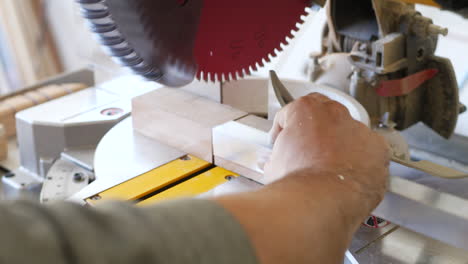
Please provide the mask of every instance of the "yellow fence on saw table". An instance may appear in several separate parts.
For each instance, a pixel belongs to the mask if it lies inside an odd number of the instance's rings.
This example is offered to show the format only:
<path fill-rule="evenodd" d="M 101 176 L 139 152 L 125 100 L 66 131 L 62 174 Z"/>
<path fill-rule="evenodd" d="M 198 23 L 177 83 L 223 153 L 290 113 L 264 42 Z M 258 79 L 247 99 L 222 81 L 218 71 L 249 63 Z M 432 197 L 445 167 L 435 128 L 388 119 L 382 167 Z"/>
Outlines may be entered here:
<path fill-rule="evenodd" d="M 140 205 L 148 205 L 165 199 L 169 199 L 185 197 L 192 197 L 207 192 L 215 187 L 228 181 L 233 177 L 237 177 L 238 175 L 230 171 L 215 166 L 201 159 L 191 156 L 185 156 L 185 157 L 175 160 L 134 178 L 106 190 L 87 199 L 86 202 L 91 205 L 95 205 L 104 201 L 117 200 L 133 201 Z"/>

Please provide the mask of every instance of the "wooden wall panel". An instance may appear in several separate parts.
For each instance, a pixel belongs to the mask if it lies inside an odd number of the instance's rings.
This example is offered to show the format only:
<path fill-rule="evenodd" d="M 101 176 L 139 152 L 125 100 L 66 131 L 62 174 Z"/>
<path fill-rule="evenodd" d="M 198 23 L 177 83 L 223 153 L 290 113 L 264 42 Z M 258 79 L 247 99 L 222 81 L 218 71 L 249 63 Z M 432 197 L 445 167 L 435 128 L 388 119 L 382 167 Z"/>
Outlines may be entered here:
<path fill-rule="evenodd" d="M 12 88 L 17 89 L 34 83 L 60 72 L 61 68 L 51 36 L 44 16 L 40 7 L 41 1 L 37 0 L 2 0 L 0 3 L 0 27 L 4 36 L 4 45 L 7 49 L 12 59 L 7 67 L 14 67 L 20 77 L 21 82 Z"/>

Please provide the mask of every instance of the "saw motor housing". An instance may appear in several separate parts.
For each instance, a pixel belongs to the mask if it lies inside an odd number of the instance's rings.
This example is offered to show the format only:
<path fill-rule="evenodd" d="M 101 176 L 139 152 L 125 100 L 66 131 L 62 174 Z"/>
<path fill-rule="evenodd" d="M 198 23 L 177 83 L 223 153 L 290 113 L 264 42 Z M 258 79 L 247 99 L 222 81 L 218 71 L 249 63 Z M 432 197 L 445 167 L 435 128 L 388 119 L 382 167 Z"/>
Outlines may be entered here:
<path fill-rule="evenodd" d="M 405 129 L 421 121 L 446 139 L 453 134 L 459 113 L 463 108 L 459 101 L 458 86 L 452 64 L 448 59 L 439 57 L 434 54 L 440 34 L 446 35 L 448 30 L 432 24 L 432 20 L 421 15 L 413 5 L 394 0 L 353 1 L 333 0 L 327 4 L 328 22 L 324 32 L 323 53 L 314 58 L 316 62 L 311 73 L 312 81 L 319 83 L 327 83 L 352 95 L 366 108 L 375 126 L 382 122 L 382 117 L 386 117 L 386 123 L 392 123 L 398 131 Z M 345 67 L 326 67 L 334 64 L 343 64 Z M 340 76 L 333 85 L 333 76 Z"/>

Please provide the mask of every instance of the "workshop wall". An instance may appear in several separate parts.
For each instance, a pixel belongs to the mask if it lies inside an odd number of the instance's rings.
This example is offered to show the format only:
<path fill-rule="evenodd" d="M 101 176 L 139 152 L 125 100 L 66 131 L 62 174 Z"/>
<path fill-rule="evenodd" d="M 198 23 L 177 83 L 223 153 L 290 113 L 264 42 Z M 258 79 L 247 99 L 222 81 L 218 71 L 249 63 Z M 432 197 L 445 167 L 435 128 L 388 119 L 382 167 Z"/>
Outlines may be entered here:
<path fill-rule="evenodd" d="M 57 57 L 54 40 L 49 30 L 46 16 L 43 11 L 42 6 L 43 1 L 33 0 L 26 0 L 22 1 L 12 0 L 2 0 L 0 3 L 0 59 L 2 75 L 0 79 L 5 86 L 0 87 L 0 93 L 4 94 L 10 92 L 17 90 L 59 73 L 62 71 L 60 60 Z"/>

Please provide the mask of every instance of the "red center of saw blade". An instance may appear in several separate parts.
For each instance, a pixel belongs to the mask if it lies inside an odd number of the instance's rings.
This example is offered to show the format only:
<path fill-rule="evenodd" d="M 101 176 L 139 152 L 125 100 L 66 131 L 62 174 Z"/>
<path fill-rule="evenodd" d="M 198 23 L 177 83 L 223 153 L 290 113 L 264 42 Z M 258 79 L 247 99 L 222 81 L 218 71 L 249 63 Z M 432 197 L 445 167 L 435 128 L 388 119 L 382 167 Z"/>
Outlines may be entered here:
<path fill-rule="evenodd" d="M 270 61 L 269 56 L 275 56 L 277 52 L 282 50 L 281 44 L 287 45 L 288 39 L 293 37 L 292 32 L 298 30 L 297 24 L 304 22 L 300 17 L 307 14 L 306 8 L 310 6 L 310 0 L 238 0 L 232 1 L 204 0 L 194 53 L 198 66 L 197 79 L 208 81 L 237 79 L 247 74 Z"/>

